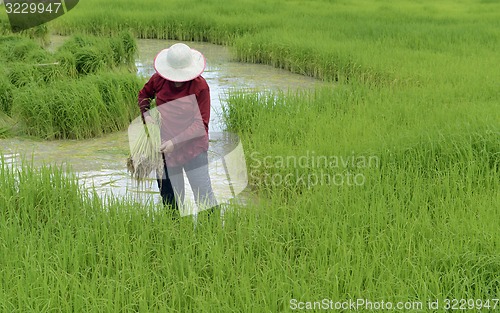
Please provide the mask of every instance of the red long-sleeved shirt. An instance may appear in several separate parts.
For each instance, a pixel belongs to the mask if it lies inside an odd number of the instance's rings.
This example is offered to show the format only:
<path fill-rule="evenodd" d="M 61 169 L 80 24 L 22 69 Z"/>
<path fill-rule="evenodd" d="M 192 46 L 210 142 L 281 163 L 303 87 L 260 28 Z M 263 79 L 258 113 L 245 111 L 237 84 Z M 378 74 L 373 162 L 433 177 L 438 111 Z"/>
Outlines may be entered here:
<path fill-rule="evenodd" d="M 138 102 L 143 118 L 149 109 L 151 99 L 156 98 L 156 106 L 162 117 L 161 134 L 162 142 L 170 140 L 174 143 L 174 151 L 169 154 L 165 154 L 165 160 L 168 166 L 178 166 L 184 164 L 201 153 L 208 150 L 208 128 L 210 117 L 210 96 L 209 87 L 204 78 L 200 76 L 190 81 L 186 82 L 180 87 L 176 87 L 174 83 L 163 78 L 155 72 L 139 93 L 138 98 Z"/>

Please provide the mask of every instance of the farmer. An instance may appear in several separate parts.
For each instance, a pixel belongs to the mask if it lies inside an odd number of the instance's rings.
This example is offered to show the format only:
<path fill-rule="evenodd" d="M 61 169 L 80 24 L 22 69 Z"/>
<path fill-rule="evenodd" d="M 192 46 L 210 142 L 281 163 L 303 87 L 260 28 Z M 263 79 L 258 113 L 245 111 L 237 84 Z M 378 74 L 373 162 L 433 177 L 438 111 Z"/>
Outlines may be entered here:
<path fill-rule="evenodd" d="M 184 170 L 192 189 L 199 210 L 209 209 L 209 215 L 217 204 L 212 188 L 208 170 L 208 134 L 210 114 L 210 94 L 209 87 L 206 81 L 201 75 L 206 65 L 205 57 L 198 51 L 181 42 L 159 52 L 154 60 L 154 67 L 156 71 L 140 91 L 138 97 L 138 102 L 144 123 L 155 123 L 148 112 L 151 100 L 156 98 L 156 105 L 161 117 L 160 133 L 162 142 L 160 147 L 164 162 L 164 174 L 157 179 L 163 204 L 172 207 L 176 216 L 184 200 Z"/>

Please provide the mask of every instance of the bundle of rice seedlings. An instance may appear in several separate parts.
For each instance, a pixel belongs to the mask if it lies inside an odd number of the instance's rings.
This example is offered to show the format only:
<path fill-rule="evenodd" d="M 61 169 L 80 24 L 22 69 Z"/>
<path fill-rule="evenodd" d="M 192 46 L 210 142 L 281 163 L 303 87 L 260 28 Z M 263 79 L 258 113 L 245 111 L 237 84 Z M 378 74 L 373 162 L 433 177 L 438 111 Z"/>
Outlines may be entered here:
<path fill-rule="evenodd" d="M 78 73 L 83 74 L 90 74 L 95 73 L 102 69 L 106 68 L 107 61 L 107 56 L 100 50 L 96 48 L 89 48 L 85 47 L 75 53 L 76 67 Z"/>
<path fill-rule="evenodd" d="M 76 59 L 74 55 L 70 52 L 66 51 L 61 51 L 63 52 L 58 52 L 55 56 L 56 62 L 59 63 L 59 67 L 63 70 L 65 76 L 72 77 L 76 77 L 78 72 L 77 73 L 76 64 Z"/>
<path fill-rule="evenodd" d="M 161 120 L 161 116 L 157 109 L 152 109 L 148 112 L 155 122 L 142 125 L 142 121 L 139 117 L 129 128 L 130 157 L 127 160 L 127 168 L 134 178 L 138 180 L 143 180 L 149 176 L 154 170 L 161 177 L 164 171 L 164 164 L 162 155 L 160 152 L 161 138 L 160 134 Z"/>
<path fill-rule="evenodd" d="M 126 65 L 130 67 L 135 68 L 135 60 L 138 50 L 137 44 L 134 36 L 130 32 L 126 31 L 120 33 L 119 37 L 122 41 L 125 54 L 124 56 L 124 60 L 123 60 Z"/>
<path fill-rule="evenodd" d="M 12 64 L 8 71 L 7 76 L 11 84 L 17 88 L 25 86 L 33 82 L 37 81 L 36 74 L 32 65 L 27 64 L 18 62 L 19 63 Z"/>

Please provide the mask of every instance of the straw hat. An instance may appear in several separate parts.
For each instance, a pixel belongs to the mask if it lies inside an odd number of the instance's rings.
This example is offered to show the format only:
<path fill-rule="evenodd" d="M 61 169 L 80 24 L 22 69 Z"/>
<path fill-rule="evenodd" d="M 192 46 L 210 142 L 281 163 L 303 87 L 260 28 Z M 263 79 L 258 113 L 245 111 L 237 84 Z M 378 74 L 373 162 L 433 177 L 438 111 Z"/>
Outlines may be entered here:
<path fill-rule="evenodd" d="M 154 68 L 159 75 L 168 80 L 176 82 L 183 82 L 191 80 L 201 75 L 205 68 L 206 64 L 205 56 L 198 51 L 182 43 L 176 43 L 169 48 L 163 50 L 158 53 L 154 60 Z"/>

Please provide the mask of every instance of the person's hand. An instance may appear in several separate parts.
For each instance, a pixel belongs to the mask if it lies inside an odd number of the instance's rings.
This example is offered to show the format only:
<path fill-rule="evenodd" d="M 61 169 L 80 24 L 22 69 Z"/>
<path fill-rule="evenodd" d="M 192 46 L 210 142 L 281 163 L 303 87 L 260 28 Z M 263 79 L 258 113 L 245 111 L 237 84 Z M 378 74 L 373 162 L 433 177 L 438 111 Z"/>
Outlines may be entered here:
<path fill-rule="evenodd" d="M 169 140 L 167 141 L 162 143 L 160 147 L 160 151 L 164 153 L 170 153 L 174 150 L 174 146 L 171 140 Z"/>

